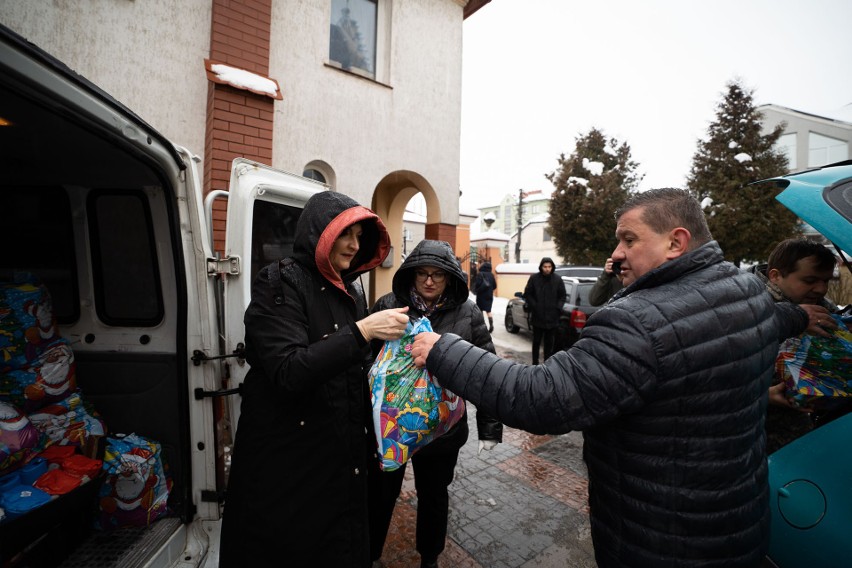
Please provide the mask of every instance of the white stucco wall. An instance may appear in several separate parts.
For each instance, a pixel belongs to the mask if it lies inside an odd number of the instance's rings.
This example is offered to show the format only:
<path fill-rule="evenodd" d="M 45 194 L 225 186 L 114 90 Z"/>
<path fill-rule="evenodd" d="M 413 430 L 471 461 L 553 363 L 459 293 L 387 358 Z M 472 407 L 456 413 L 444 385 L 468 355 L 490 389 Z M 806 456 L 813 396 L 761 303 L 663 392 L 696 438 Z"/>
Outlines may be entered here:
<path fill-rule="evenodd" d="M 375 187 L 387 174 L 401 170 L 415 171 L 428 181 L 438 193 L 441 206 L 441 222 L 457 224 L 458 216 L 461 92 L 462 6 L 453 0 L 378 0 L 390 6 L 389 74 L 383 83 L 367 80 L 328 66 L 330 4 L 329 0 L 305 0 L 298 2 L 277 2 L 273 4 L 272 46 L 270 75 L 281 84 L 284 100 L 275 103 L 274 167 L 300 173 L 305 164 L 320 159 L 333 167 L 338 189 L 369 206 Z"/>
<path fill-rule="evenodd" d="M 0 0 L 0 22 L 68 65 L 73 70 L 90 80 L 121 102 L 171 140 L 203 157 L 204 145 L 207 87 L 204 59 L 209 56 L 211 16 L 211 0 L 143 0 Z"/>
<path fill-rule="evenodd" d="M 275 102 L 273 167 L 300 174 L 307 163 L 319 159 L 334 169 L 336 187 L 369 207 L 376 185 L 391 172 L 406 170 L 419 174 L 436 190 L 441 207 L 441 222 L 455 225 L 458 221 L 463 6 L 455 0 L 378 0 L 388 12 L 387 71 L 380 84 L 324 65 L 328 59 L 330 0 L 273 0 L 269 75 L 279 81 L 285 99 Z M 208 84 L 203 63 L 210 53 L 211 0 L 0 0 L 0 21 L 105 90 L 177 144 L 183 145 L 203 158 Z"/>

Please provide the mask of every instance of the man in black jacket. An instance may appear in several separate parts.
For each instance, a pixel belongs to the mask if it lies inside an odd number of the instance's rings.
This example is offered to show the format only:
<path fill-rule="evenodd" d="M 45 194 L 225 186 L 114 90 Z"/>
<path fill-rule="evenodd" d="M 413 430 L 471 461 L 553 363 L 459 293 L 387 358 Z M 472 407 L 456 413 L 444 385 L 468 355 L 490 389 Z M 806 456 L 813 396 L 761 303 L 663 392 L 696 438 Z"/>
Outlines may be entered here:
<path fill-rule="evenodd" d="M 558 434 L 574 430 L 584 431 L 584 456 L 589 470 L 589 501 L 593 539 L 598 567 L 759 567 L 769 541 L 769 500 L 764 425 L 769 387 L 779 341 L 816 324 L 821 307 L 807 312 L 794 304 L 774 303 L 759 280 L 728 262 L 710 234 L 700 205 L 685 190 L 659 189 L 633 195 L 616 213 L 618 244 L 611 257 L 620 262 L 625 288 L 589 319 L 577 343 L 538 366 L 528 366 L 495 357 L 451 335 L 419 334 L 411 354 L 442 380 L 441 384 L 493 415 L 504 424 L 538 434 Z"/>
<path fill-rule="evenodd" d="M 566 290 L 560 276 L 554 273 L 555 266 L 552 259 L 548 257 L 543 257 L 539 265 L 539 272 L 530 276 L 524 292 L 525 307 L 531 311 L 531 321 L 533 329 L 532 356 L 532 364 L 539 364 L 539 354 L 542 341 L 544 349 L 544 360 L 548 359 L 554 352 L 556 333 L 562 310 L 566 300 Z"/>

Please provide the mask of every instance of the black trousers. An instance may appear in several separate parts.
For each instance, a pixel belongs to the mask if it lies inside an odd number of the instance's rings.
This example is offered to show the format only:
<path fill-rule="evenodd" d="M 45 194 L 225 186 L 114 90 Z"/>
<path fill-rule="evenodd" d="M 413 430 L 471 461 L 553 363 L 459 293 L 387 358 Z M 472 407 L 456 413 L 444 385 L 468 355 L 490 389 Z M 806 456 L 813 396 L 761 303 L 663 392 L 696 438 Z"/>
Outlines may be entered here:
<path fill-rule="evenodd" d="M 416 549 L 423 559 L 431 560 L 437 558 L 445 548 L 447 532 L 449 501 L 448 486 L 452 482 L 460 448 L 456 447 L 443 448 L 437 453 L 427 446 L 411 457 L 417 498 Z M 396 470 L 387 472 L 381 471 L 377 468 L 368 476 L 369 496 L 370 549 L 371 560 L 378 560 L 381 556 L 397 499 L 400 494 L 407 464 Z"/>
<path fill-rule="evenodd" d="M 557 328 L 545 329 L 537 326 L 533 326 L 532 359 L 533 364 L 539 364 L 539 353 L 540 347 L 543 342 L 544 356 L 545 361 L 555 353 L 555 344 Z"/>

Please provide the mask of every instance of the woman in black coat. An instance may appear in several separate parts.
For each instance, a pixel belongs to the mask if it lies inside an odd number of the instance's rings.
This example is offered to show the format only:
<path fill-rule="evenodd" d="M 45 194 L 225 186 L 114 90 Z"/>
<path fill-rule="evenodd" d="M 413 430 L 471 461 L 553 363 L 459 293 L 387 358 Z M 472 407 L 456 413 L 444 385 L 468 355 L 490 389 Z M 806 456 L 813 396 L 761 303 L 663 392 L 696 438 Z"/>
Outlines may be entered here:
<path fill-rule="evenodd" d="M 396 339 L 402 336 L 408 319 L 403 310 L 389 310 L 368 315 L 358 276 L 380 264 L 389 252 L 389 236 L 376 214 L 348 197 L 334 192 L 322 192 L 310 198 L 297 223 L 293 257 L 262 269 L 252 285 L 252 299 L 245 315 L 247 361 L 251 368 L 242 387 L 242 404 L 224 510 L 219 566 L 334 566 L 361 567 L 369 565 L 367 525 L 367 458 L 375 453 L 375 443 L 368 435 L 370 412 L 367 372 L 371 362 L 370 339 Z"/>
<path fill-rule="evenodd" d="M 424 240 L 417 245 L 394 276 L 391 292 L 379 299 L 372 311 L 407 307 L 412 318 L 428 317 L 434 331 L 441 333 L 454 333 L 474 344 L 493 353 L 494 348 L 480 310 L 470 299 L 465 277 L 450 245 L 442 241 Z M 437 567 L 437 558 L 444 549 L 446 540 L 449 502 L 448 487 L 452 480 L 460 449 L 469 437 L 466 412 L 454 427 L 416 452 L 411 459 L 414 468 L 417 505 L 416 547 L 421 556 L 421 567 Z M 375 561 L 380 558 L 397 498 L 400 493 L 405 471 L 405 465 L 393 471 L 379 471 L 376 465 L 375 475 L 370 475 L 370 522 L 371 556 Z M 477 426 L 481 448 L 491 449 L 502 440 L 502 424 L 482 412 L 477 412 Z M 381 349 L 381 342 L 373 342 L 375 354 Z"/>
<path fill-rule="evenodd" d="M 492 266 L 488 261 L 482 263 L 474 280 L 472 290 L 476 297 L 476 304 L 486 315 L 488 319 L 490 333 L 494 332 L 493 323 L 493 318 L 491 313 L 493 304 L 493 294 L 497 286 L 495 278 L 492 272 Z"/>

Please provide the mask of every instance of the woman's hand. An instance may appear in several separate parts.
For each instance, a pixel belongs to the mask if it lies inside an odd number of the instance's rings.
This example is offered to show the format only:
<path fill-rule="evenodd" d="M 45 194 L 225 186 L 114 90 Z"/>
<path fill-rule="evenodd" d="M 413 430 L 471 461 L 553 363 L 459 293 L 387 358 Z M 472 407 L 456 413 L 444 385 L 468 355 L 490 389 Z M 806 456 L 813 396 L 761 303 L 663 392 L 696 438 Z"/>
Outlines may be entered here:
<path fill-rule="evenodd" d="M 363 337 L 368 341 L 373 339 L 388 340 L 392 340 L 399 339 L 403 334 L 406 328 L 409 319 L 406 313 L 409 309 L 407 306 L 402 308 L 393 308 L 376 312 L 361 320 L 356 323 Z"/>

